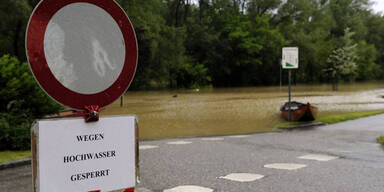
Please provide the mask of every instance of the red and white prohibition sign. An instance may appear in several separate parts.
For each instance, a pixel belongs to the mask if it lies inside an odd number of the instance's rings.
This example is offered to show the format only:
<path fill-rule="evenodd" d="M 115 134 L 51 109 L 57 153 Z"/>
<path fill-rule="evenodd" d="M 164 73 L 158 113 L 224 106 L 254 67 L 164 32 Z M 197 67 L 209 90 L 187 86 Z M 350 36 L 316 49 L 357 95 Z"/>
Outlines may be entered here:
<path fill-rule="evenodd" d="M 42 89 L 56 101 L 73 109 L 83 110 L 88 106 L 97 106 L 102 108 L 110 104 L 120 97 L 127 89 L 133 79 L 136 70 L 138 55 L 137 43 L 134 30 L 128 17 L 119 5 L 113 0 L 42 0 L 35 9 L 30 19 L 27 30 L 26 43 L 26 51 L 31 70 Z"/>
<path fill-rule="evenodd" d="M 113 0 L 41 0 L 32 14 L 28 25 L 26 37 L 26 51 L 31 70 L 40 87 L 57 102 L 74 109 L 91 111 L 90 107 L 103 108 L 110 104 L 120 97 L 128 88 L 133 79 L 136 69 L 138 57 L 138 51 L 135 33 L 129 18 L 120 6 Z M 135 186 L 127 186 L 126 192 L 133 192 Z"/>

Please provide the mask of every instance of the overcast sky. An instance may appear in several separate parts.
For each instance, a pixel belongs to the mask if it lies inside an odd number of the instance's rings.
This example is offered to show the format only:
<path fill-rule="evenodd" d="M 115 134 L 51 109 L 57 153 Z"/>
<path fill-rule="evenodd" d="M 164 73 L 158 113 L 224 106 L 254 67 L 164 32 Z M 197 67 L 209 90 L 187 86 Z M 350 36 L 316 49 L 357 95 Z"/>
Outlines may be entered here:
<path fill-rule="evenodd" d="M 373 0 L 371 1 L 375 3 L 372 7 L 375 12 L 380 12 L 384 13 L 384 0 Z"/>

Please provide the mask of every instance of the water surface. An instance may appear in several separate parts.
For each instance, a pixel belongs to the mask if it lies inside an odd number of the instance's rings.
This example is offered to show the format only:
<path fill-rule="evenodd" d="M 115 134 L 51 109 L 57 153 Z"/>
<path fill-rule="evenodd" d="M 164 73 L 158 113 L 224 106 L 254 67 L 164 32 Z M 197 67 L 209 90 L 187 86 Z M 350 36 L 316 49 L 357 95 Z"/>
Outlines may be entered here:
<path fill-rule="evenodd" d="M 275 124 L 283 121 L 280 117 L 279 107 L 288 100 L 287 87 L 252 87 L 248 88 L 227 88 L 207 90 L 159 91 L 133 91 L 127 93 L 124 98 L 124 107 L 120 107 L 120 100 L 107 107 L 103 115 L 136 114 L 139 119 L 140 139 L 152 139 L 178 137 L 219 135 L 238 134 L 272 131 Z M 333 92 L 331 85 L 294 86 L 292 89 L 293 100 L 306 103 L 308 101 L 319 108 L 319 117 L 324 116 L 359 111 L 379 110 L 384 109 L 384 83 L 359 83 L 361 84 L 339 85 L 339 91 Z"/>

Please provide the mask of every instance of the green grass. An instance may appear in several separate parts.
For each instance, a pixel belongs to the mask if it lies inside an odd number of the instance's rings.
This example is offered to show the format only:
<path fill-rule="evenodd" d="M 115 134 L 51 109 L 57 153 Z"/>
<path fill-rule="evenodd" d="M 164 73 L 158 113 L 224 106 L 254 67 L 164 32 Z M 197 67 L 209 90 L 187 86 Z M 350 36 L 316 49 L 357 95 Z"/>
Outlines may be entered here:
<path fill-rule="evenodd" d="M 344 121 L 353 120 L 360 118 L 376 115 L 384 113 L 384 110 L 380 110 L 378 111 L 358 112 L 349 113 L 337 115 L 327 116 L 316 119 L 315 123 L 316 122 L 320 122 L 324 123 L 331 124 L 339 123 Z M 274 126 L 277 127 L 287 127 L 297 125 L 307 124 L 309 122 L 284 122 L 276 125 Z"/>
<path fill-rule="evenodd" d="M 362 112 L 358 112 L 343 114 L 331 116 L 322 117 L 317 119 L 316 121 L 325 123 L 329 124 L 333 124 L 341 122 L 350 120 L 354 120 L 360 118 L 382 114 L 384 113 L 384 110 L 379 110 L 381 111 L 374 111 Z"/>
<path fill-rule="evenodd" d="M 0 151 L 0 163 L 3 162 L 5 162 L 15 160 L 31 157 L 31 152 L 29 151 Z"/>
<path fill-rule="evenodd" d="M 379 137 L 377 138 L 377 142 L 383 145 L 384 145 L 384 136 Z"/>

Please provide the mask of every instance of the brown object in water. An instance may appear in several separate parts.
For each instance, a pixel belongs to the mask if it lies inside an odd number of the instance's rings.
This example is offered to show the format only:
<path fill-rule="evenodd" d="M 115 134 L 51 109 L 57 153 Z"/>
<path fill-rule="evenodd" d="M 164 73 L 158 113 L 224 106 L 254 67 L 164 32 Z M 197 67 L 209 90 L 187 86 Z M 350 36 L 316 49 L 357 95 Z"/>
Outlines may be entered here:
<path fill-rule="evenodd" d="M 314 121 L 317 114 L 317 107 L 312 106 L 309 102 L 306 104 L 293 101 L 291 104 L 290 111 L 291 109 L 291 121 Z M 287 101 L 280 109 L 280 110 L 282 113 L 282 117 L 287 120 L 289 119 L 289 104 Z"/>

